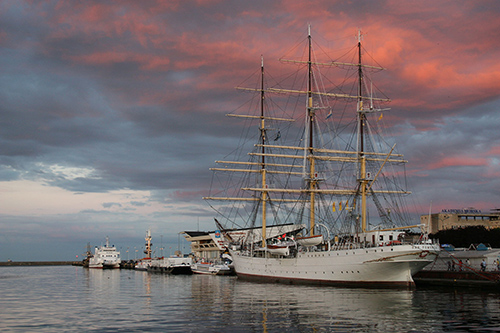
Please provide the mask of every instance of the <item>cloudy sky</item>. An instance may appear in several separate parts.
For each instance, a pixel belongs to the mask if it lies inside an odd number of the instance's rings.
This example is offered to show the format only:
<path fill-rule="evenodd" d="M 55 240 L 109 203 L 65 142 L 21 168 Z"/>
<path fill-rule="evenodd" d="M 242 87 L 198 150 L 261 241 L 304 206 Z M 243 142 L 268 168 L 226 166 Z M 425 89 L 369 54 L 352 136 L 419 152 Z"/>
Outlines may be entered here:
<path fill-rule="evenodd" d="M 272 1 L 257 0 L 87 1 L 0 0 L 0 260 L 72 260 L 83 253 L 87 244 L 100 245 L 107 235 L 121 249 L 123 258 L 132 258 L 141 247 L 146 230 L 151 227 L 155 248 L 162 242 L 168 252 L 179 248 L 188 251 L 187 243 L 177 235 L 182 230 L 213 230 L 213 212 L 201 197 L 208 194 L 211 178 L 209 167 L 233 147 L 239 135 L 224 115 L 237 107 L 241 97 L 234 89 L 258 68 L 262 53 L 268 60 L 272 71 L 278 59 L 307 34 L 308 23 L 330 48 L 343 48 L 346 41 L 353 44 L 359 27 L 365 34 L 365 46 L 380 65 L 388 69 L 380 84 L 392 100 L 390 113 L 383 118 L 397 129 L 399 150 L 405 153 L 412 189 L 425 215 L 431 202 L 434 213 L 445 208 L 475 207 L 484 211 L 500 207 L 500 4 L 497 0 L 461 1 L 361 1 L 314 0 Z"/>

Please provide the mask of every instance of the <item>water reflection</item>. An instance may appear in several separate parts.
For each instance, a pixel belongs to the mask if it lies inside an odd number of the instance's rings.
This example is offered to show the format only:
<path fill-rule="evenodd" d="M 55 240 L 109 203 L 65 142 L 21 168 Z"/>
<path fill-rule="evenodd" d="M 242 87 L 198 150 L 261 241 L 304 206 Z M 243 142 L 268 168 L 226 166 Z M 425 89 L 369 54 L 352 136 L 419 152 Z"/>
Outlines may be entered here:
<path fill-rule="evenodd" d="M 260 284 L 241 281 L 235 277 L 198 275 L 190 276 L 175 276 L 123 270 L 90 270 L 77 267 L 53 267 L 39 268 L 0 268 L 0 331 L 79 331 L 140 332 L 147 331 L 218 332 L 222 331 L 241 332 L 279 332 L 339 331 L 348 332 L 386 332 L 495 331 L 500 327 L 500 303 L 498 294 L 473 290 L 449 289 L 385 290 L 303 286 L 290 286 L 279 284 Z"/>
<path fill-rule="evenodd" d="M 411 307 L 413 295 L 411 291 L 375 290 L 331 288 L 324 288 L 301 286 L 289 286 L 278 284 L 260 284 L 238 281 L 233 278 L 228 278 L 213 276 L 192 277 L 192 311 L 209 320 L 213 317 L 213 313 L 221 313 L 220 320 L 231 325 L 238 323 L 243 327 L 251 327 L 258 330 L 276 330 L 281 329 L 306 330 L 313 330 L 327 327 L 331 329 L 350 330 L 348 331 L 379 328 L 384 326 L 384 318 L 389 318 L 393 330 L 394 313 L 398 310 Z"/>
<path fill-rule="evenodd" d="M 496 328 L 500 326 L 500 310 L 499 301 L 496 294 L 460 291 L 418 290 L 412 291 L 293 286 L 270 284 L 260 284 L 238 281 L 233 278 L 201 276 L 192 279 L 191 288 L 191 311 L 198 314 L 206 323 L 205 328 L 228 327 L 232 328 L 243 327 L 261 331 L 276 331 L 285 329 L 289 331 L 306 331 L 326 329 L 336 331 L 453 331 L 457 329 L 479 329 Z"/>

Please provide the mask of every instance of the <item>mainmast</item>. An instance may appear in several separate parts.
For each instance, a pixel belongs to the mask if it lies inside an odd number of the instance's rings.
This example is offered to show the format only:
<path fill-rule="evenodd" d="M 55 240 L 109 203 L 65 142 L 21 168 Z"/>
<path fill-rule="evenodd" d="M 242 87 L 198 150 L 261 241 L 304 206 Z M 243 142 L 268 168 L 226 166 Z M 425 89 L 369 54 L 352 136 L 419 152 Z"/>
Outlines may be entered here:
<path fill-rule="evenodd" d="M 313 135 L 315 111 L 313 107 L 312 88 L 313 79 L 312 66 L 312 42 L 310 24 L 308 27 L 308 76 L 307 99 L 307 108 L 308 130 L 309 137 L 308 144 L 309 174 L 310 205 L 310 235 L 314 236 L 315 218 L 315 193 L 313 190 L 316 188 L 315 165 L 314 153 L 313 148 L 314 148 Z"/>

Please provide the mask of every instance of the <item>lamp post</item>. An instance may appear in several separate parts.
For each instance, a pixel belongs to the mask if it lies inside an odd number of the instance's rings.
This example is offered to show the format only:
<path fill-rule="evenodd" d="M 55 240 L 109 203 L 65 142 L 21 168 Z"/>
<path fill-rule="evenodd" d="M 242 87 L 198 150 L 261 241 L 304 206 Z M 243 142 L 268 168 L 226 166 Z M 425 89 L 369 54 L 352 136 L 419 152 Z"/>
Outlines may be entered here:
<path fill-rule="evenodd" d="M 161 235 L 161 248 L 160 246 L 161 253 L 161 257 L 163 257 L 163 235 Z"/>

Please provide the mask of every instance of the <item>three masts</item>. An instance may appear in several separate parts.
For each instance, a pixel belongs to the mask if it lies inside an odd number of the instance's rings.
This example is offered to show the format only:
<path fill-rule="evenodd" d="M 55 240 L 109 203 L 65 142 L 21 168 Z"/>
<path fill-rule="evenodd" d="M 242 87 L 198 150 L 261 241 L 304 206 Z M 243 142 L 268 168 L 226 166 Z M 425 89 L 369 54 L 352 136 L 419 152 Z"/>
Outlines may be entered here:
<path fill-rule="evenodd" d="M 299 245 L 304 244 L 306 251 L 312 251 L 310 243 L 330 252 L 332 246 L 338 250 L 345 246 L 352 248 L 378 247 L 386 232 L 387 240 L 402 242 L 403 233 L 399 230 L 415 227 L 406 225 L 396 227 L 389 213 L 400 205 L 395 204 L 389 209 L 383 209 L 378 196 L 402 196 L 410 193 L 402 188 L 389 189 L 378 185 L 377 181 L 384 176 L 383 168 L 387 165 L 406 164 L 401 155 L 393 152 L 395 145 L 386 153 L 377 151 L 375 143 L 366 135 L 372 132 L 366 116 L 386 110 L 374 107 L 374 103 L 387 102 L 388 98 L 376 98 L 368 88 L 365 78 L 365 69 L 378 70 L 383 68 L 362 64 L 361 34 L 358 33 L 357 53 L 358 62 L 354 64 L 334 61 L 322 62 L 313 61 L 313 45 L 309 28 L 307 39 L 307 60 L 285 61 L 300 66 L 305 65 L 307 72 L 306 89 L 267 88 L 265 84 L 263 60 L 261 66 L 260 88 L 251 89 L 259 94 L 259 115 L 231 115 L 237 117 L 259 120 L 259 137 L 255 152 L 249 153 L 251 161 L 216 161 L 226 166 L 210 169 L 216 172 L 242 173 L 244 184 L 225 191 L 237 191 L 241 196 L 211 196 L 204 199 L 223 202 L 223 207 L 227 209 L 226 200 L 238 203 L 226 212 L 219 211 L 224 218 L 233 223 L 248 216 L 248 220 L 253 224 L 260 214 L 261 228 L 260 247 L 256 239 L 238 239 L 239 250 L 234 253 L 235 267 L 238 274 L 238 257 L 247 256 L 252 263 L 240 265 L 240 274 L 248 276 L 255 274 L 263 277 L 308 280 L 304 275 L 289 273 L 279 273 L 280 269 L 267 274 L 249 271 L 249 267 L 261 267 L 259 262 L 274 259 L 271 264 L 281 266 L 294 257 L 296 266 L 290 271 L 302 269 L 297 261 L 300 257 Z M 292 94 L 306 97 L 305 113 L 303 117 L 305 128 L 299 141 L 302 145 L 271 144 L 270 131 L 276 131 L 275 142 L 281 138 L 282 132 L 267 124 L 292 123 L 294 119 L 266 114 L 266 98 L 268 93 L 277 94 Z M 348 149 L 335 149 L 326 145 L 347 139 L 336 133 L 333 138 L 331 129 L 325 133 L 321 132 L 320 118 L 331 118 L 332 110 L 324 101 L 332 99 L 356 100 L 356 143 L 347 143 Z M 357 69 L 357 94 L 351 95 L 341 92 L 323 92 L 316 88 L 321 77 L 315 75 L 315 69 L 321 67 L 345 67 Z M 285 221 L 295 223 L 299 228 L 284 233 L 278 238 L 267 234 L 269 211 L 275 225 Z M 425 249 L 417 246 L 408 251 L 406 272 L 410 272 L 422 266 L 422 260 L 413 268 L 411 255 L 425 253 L 428 263 L 432 261 L 434 254 L 428 257 L 429 251 L 436 252 L 439 247 L 431 246 Z M 368 198 L 373 200 L 380 217 L 378 231 L 368 228 Z M 343 222 L 332 214 L 337 202 L 343 204 Z M 284 249 L 294 247 L 295 251 L 272 252 L 280 243 Z M 329 235 L 326 241 L 315 232 L 320 228 Z M 412 282 L 410 273 L 397 275 L 408 283 Z M 364 257 L 359 265 L 373 260 Z M 319 239 L 322 244 L 303 241 Z M 373 252 L 374 261 L 382 258 Z M 349 180 L 341 180 L 344 173 L 348 175 Z M 336 277 L 329 277 L 326 281 L 336 281 Z M 308 232 L 304 235 L 299 233 L 302 228 Z M 324 117 L 324 111 L 330 111 L 328 116 Z M 352 182 L 352 187 L 347 185 L 348 181 Z M 335 235 L 335 239 L 330 239 L 330 235 Z M 237 168 L 230 165 L 245 166 Z"/>

